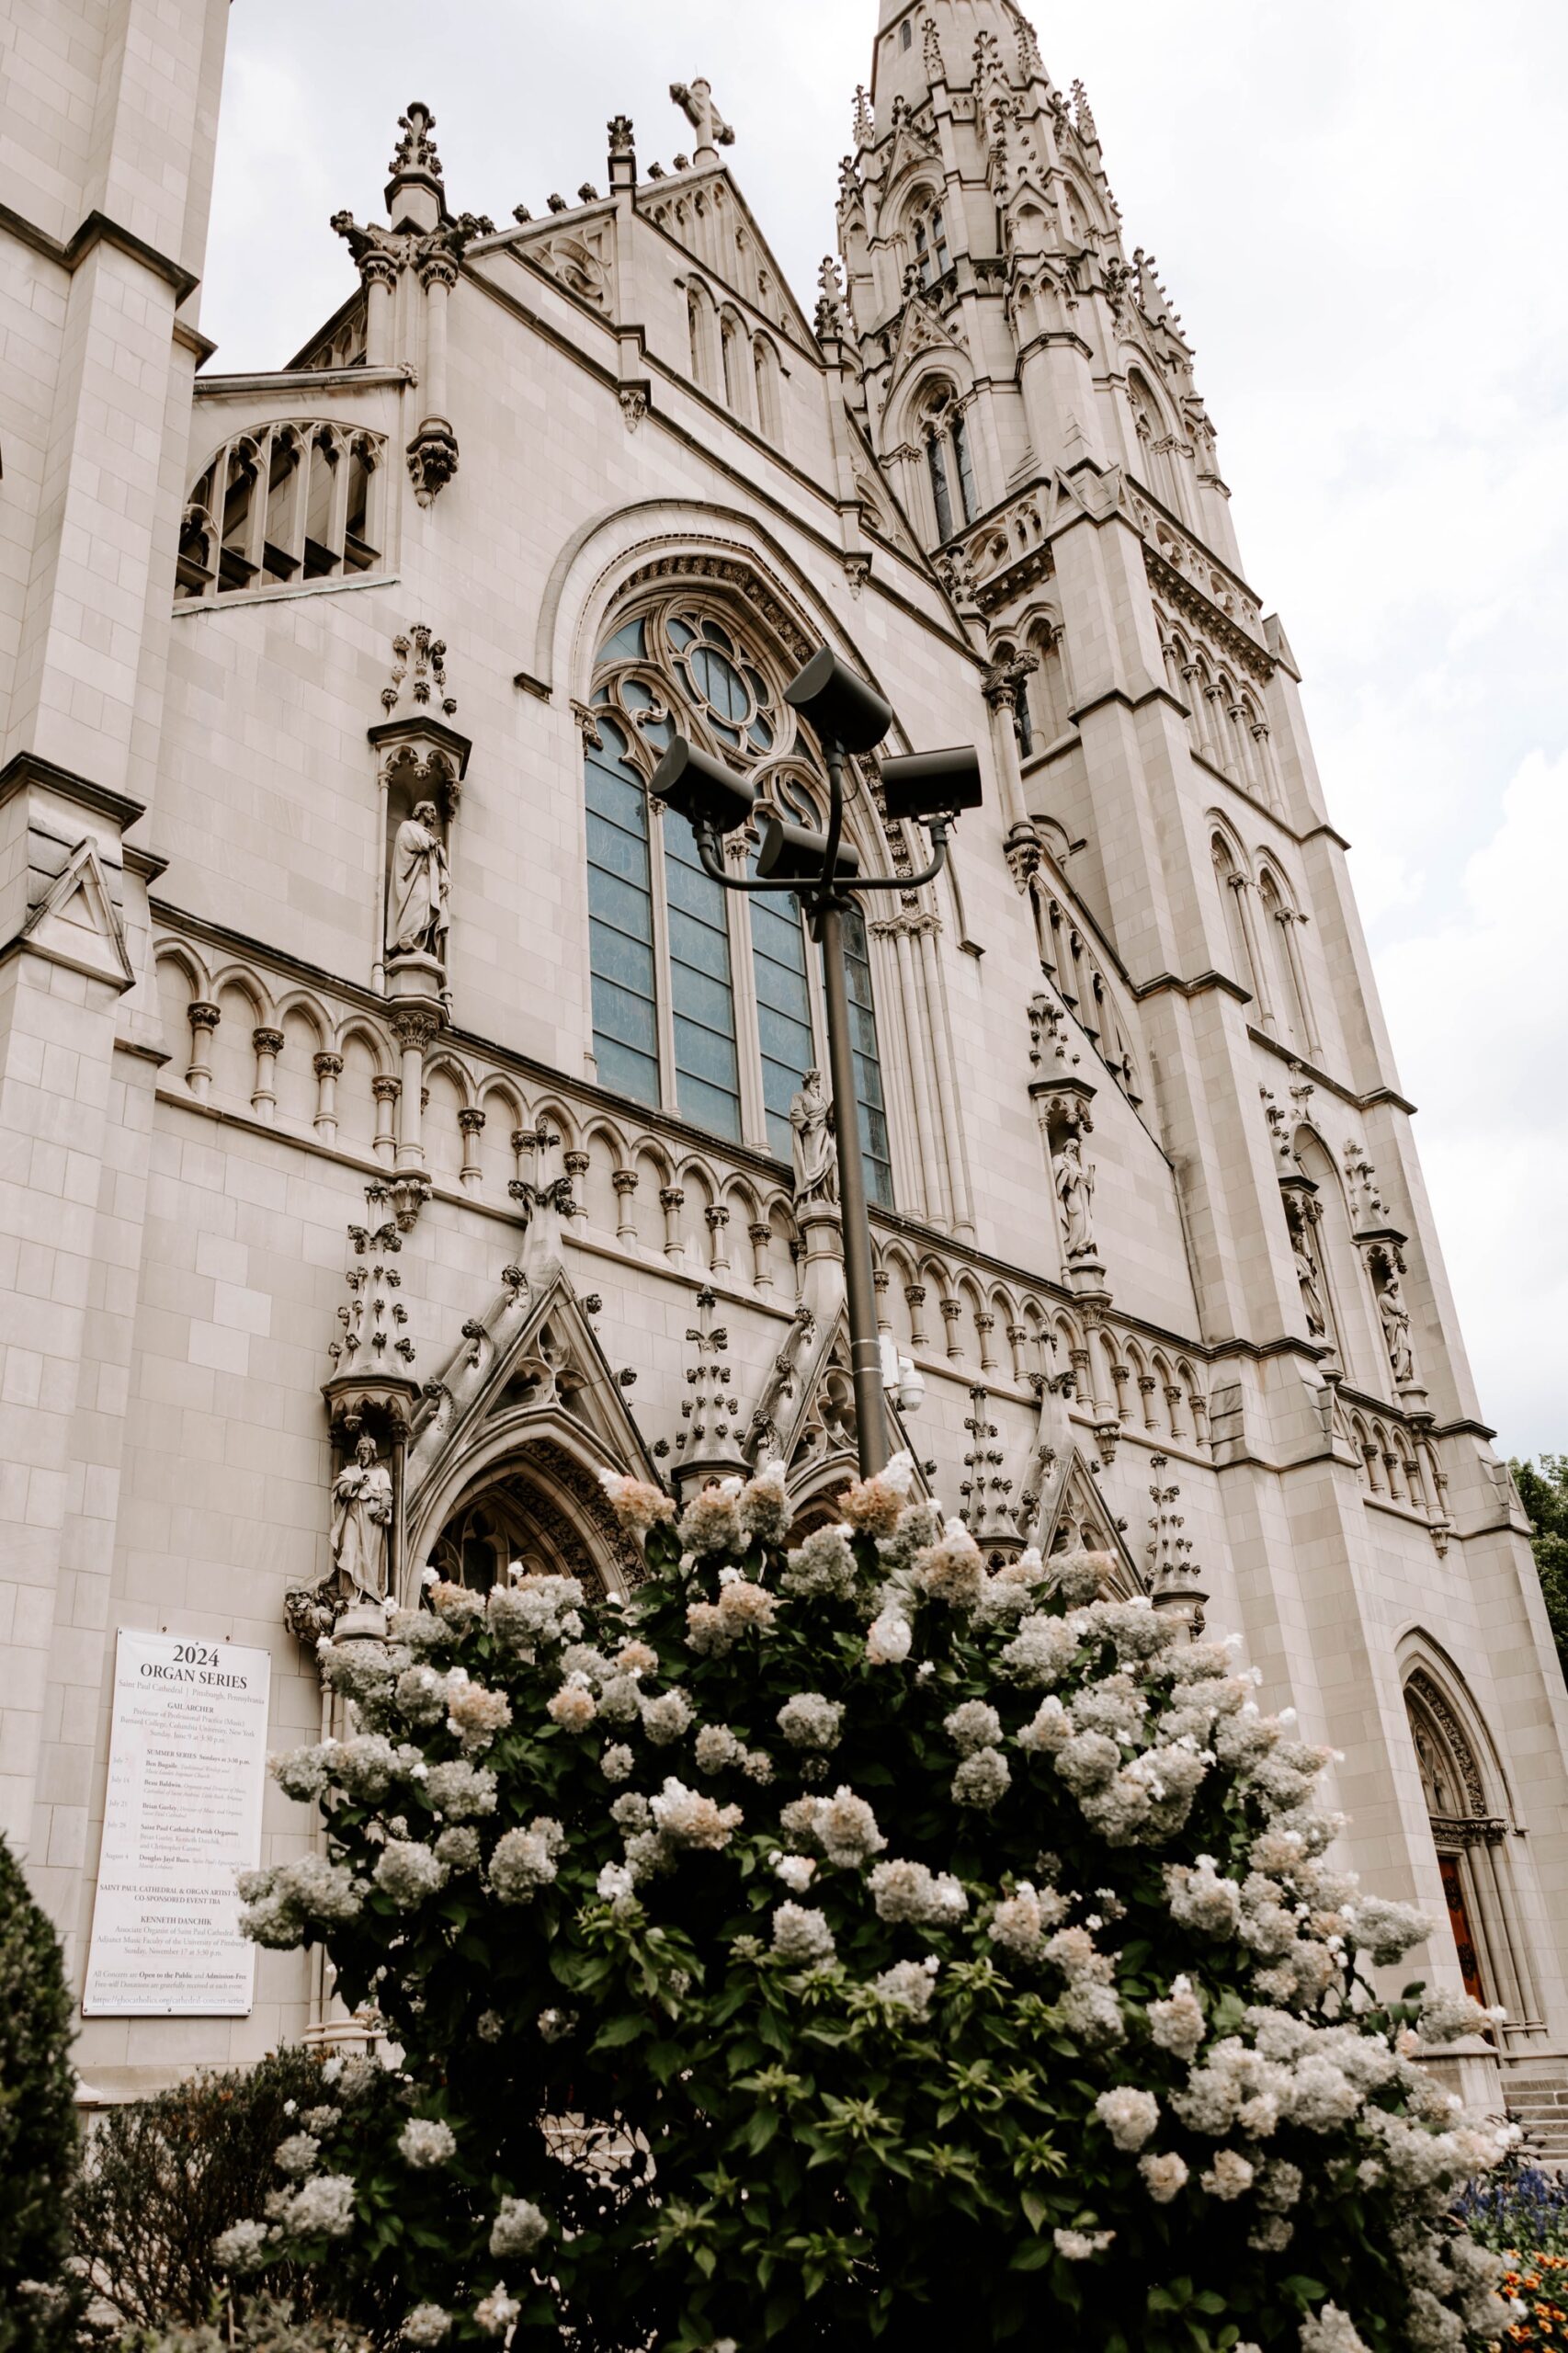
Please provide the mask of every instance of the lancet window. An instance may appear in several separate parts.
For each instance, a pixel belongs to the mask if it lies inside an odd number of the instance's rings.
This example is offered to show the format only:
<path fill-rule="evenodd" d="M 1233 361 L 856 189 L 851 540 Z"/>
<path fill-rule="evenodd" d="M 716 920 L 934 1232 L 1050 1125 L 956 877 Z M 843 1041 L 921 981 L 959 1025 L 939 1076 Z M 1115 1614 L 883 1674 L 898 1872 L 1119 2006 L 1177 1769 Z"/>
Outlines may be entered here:
<path fill-rule="evenodd" d="M 616 1091 L 788 1160 L 790 1147 L 790 1106 L 808 1070 L 826 1065 L 820 969 L 794 897 L 739 897 L 704 873 L 689 824 L 649 801 L 645 784 L 654 764 L 677 730 L 754 780 L 765 807 L 812 824 L 822 822 L 814 770 L 768 656 L 699 594 L 678 594 L 619 622 L 600 643 L 585 738 L 589 923 L 595 1057 L 601 1080 Z M 869 958 L 864 925 L 857 913 L 846 922 L 859 1130 L 869 1193 L 877 1203 L 892 1205 L 892 1166 Z"/>
<path fill-rule="evenodd" d="M 176 597 L 187 601 L 325 580 L 351 578 L 380 568 L 386 536 L 382 519 L 385 437 L 325 422 L 286 420 L 235 435 L 212 458 L 191 489 L 183 516 L 176 572 Z"/>
<path fill-rule="evenodd" d="M 923 290 L 929 290 L 949 269 L 950 257 L 941 204 L 933 204 L 929 209 L 916 215 L 913 228 L 913 238 L 918 281 Z"/>
<path fill-rule="evenodd" d="M 978 506 L 965 417 L 951 387 L 945 387 L 926 404 L 921 423 L 938 540 L 945 540 L 973 519 Z"/>

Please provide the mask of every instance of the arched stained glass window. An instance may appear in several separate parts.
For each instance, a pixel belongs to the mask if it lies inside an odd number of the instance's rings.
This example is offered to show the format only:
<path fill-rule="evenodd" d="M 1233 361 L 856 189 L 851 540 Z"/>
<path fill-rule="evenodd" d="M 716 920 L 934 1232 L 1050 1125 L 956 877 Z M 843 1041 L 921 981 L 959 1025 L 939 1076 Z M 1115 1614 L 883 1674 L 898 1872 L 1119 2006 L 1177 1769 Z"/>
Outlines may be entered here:
<path fill-rule="evenodd" d="M 645 785 L 658 756 L 677 729 L 756 782 L 763 809 L 815 824 L 814 748 L 797 735 L 772 661 L 698 593 L 677 593 L 609 630 L 597 657 L 585 783 L 594 1053 L 605 1086 L 786 1162 L 790 1158 L 790 1105 L 809 1069 L 826 1067 L 820 965 L 808 952 L 801 906 L 793 896 L 735 897 L 703 871 L 690 826 L 673 812 L 650 806 Z M 867 938 L 858 912 L 845 925 L 857 1074 L 857 1114 L 870 1199 L 892 1206 L 892 1169 Z"/>

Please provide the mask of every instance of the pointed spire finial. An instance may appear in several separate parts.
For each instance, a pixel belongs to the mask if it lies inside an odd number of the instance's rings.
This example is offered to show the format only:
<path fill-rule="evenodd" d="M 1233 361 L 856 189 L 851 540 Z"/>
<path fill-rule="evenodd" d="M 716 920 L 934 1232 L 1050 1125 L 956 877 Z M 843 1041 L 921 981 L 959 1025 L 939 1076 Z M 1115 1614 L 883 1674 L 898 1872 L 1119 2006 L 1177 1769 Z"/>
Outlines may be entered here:
<path fill-rule="evenodd" d="M 422 101 L 412 101 L 397 125 L 403 135 L 395 147 L 387 169 L 394 181 L 413 175 L 441 182 L 441 165 L 433 135 L 436 119 L 428 107 Z"/>
<path fill-rule="evenodd" d="M 1017 34 L 1017 56 L 1019 77 L 1026 84 L 1031 79 L 1044 76 L 1044 68 L 1035 29 L 1026 18 L 1020 17 Z"/>
<path fill-rule="evenodd" d="M 1093 113 L 1085 85 L 1081 80 L 1074 80 L 1071 85 L 1074 109 L 1074 124 L 1080 137 L 1085 144 L 1098 144 L 1098 135 Z"/>
<path fill-rule="evenodd" d="M 927 81 L 933 83 L 946 80 L 945 67 L 937 24 L 933 17 L 926 17 L 922 26 L 923 48 L 923 66 Z"/>
<path fill-rule="evenodd" d="M 834 256 L 824 256 L 818 274 L 819 295 L 814 322 L 815 332 L 819 341 L 844 337 L 846 326 L 844 306 L 844 293 L 839 263 Z"/>
<path fill-rule="evenodd" d="M 856 87 L 853 123 L 854 135 L 858 145 L 864 147 L 871 144 L 875 137 L 875 123 L 868 92 L 864 85 Z"/>

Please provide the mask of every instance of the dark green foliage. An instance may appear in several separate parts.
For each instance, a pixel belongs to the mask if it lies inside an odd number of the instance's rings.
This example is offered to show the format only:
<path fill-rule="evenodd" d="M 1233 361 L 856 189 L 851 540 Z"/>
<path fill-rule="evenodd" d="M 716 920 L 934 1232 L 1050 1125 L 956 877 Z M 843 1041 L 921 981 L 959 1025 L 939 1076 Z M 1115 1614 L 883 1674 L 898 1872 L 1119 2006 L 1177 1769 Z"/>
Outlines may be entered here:
<path fill-rule="evenodd" d="M 74 2023 L 58 1941 L 48 1920 L 30 1896 L 19 1866 L 0 1839 L 0 2353 L 49 2353 L 70 2341 L 79 2296 L 64 2268 L 71 2249 L 67 2214 L 77 2143 L 74 2070 L 69 2057 Z"/>
<path fill-rule="evenodd" d="M 1568 1454 L 1542 1454 L 1538 1464 L 1515 1461 L 1509 1464 L 1523 1504 L 1536 1529 L 1531 1543 L 1559 1660 L 1568 1679 Z"/>
<path fill-rule="evenodd" d="M 320 2313 L 301 2318 L 288 2302 L 268 2296 L 256 2299 L 221 2323 L 192 2326 L 178 2325 L 157 2331 L 139 2344 L 136 2353 L 370 2353 L 371 2340 L 351 2323 Z"/>
<path fill-rule="evenodd" d="M 250 2071 L 201 2075 L 152 2098 L 115 2107 L 101 2118 L 87 2146 L 74 2211 L 75 2245 L 89 2266 L 95 2292 L 125 2324 L 145 2328 L 179 2323 L 198 2325 L 210 2319 L 227 2281 L 213 2243 L 235 2220 L 260 2211 L 267 2194 L 278 2186 L 274 2150 L 293 2127 L 284 2104 L 305 2108 L 320 2096 L 321 2063 L 312 2054 L 293 2048 L 266 2058 Z M 274 2272 L 269 2289 L 293 2283 Z"/>

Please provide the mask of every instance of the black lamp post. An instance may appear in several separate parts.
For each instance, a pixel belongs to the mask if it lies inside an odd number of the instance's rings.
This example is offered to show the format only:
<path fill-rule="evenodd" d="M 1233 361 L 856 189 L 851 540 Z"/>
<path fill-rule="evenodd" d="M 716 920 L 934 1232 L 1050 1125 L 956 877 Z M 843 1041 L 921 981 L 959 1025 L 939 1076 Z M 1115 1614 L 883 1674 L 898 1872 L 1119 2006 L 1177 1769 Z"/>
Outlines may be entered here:
<path fill-rule="evenodd" d="M 962 810 L 980 806 L 983 785 L 972 746 L 892 758 L 881 764 L 888 814 L 925 822 L 932 835 L 933 861 L 915 876 L 862 876 L 853 846 L 843 841 L 845 758 L 871 751 L 892 726 L 892 711 L 865 681 L 825 648 L 813 654 L 786 690 L 786 699 L 810 723 L 822 744 L 830 788 L 826 834 L 774 817 L 763 827 L 755 879 L 732 878 L 725 870 L 718 837 L 747 823 L 756 798 L 750 786 L 721 762 L 678 736 L 664 755 L 651 782 L 650 792 L 691 823 L 703 870 L 729 891 L 796 893 L 801 899 L 822 952 L 859 1468 L 863 1478 L 881 1469 L 887 1460 L 886 1429 L 843 935 L 843 916 L 858 892 L 906 891 L 935 879 L 947 861 L 949 824 Z"/>

